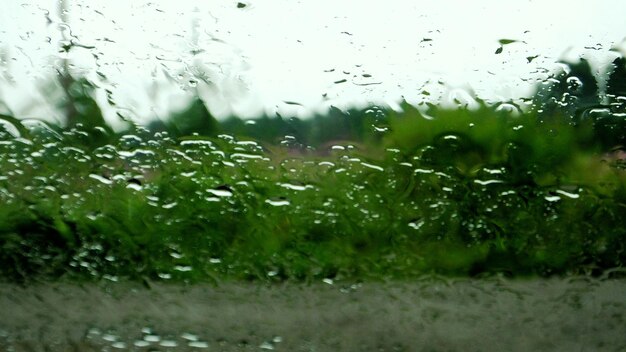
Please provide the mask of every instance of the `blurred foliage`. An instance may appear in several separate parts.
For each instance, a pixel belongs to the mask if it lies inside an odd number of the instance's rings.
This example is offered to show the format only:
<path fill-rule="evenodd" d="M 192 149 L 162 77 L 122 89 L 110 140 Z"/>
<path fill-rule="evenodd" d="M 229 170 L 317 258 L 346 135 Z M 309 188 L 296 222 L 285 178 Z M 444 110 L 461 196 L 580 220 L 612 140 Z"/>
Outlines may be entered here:
<path fill-rule="evenodd" d="M 79 79 L 70 90 L 75 111 L 91 118 L 69 120 L 65 127 L 0 115 L 0 275 L 4 280 L 26 281 L 38 278 L 169 280 L 199 281 L 234 280 L 405 279 L 432 272 L 450 275 L 478 275 L 500 273 L 511 275 L 596 274 L 626 264 L 626 172 L 619 144 L 624 142 L 624 59 L 618 59 L 609 77 L 605 96 L 599 96 L 597 85 L 584 60 L 538 89 L 534 109 L 523 113 L 503 111 L 483 103 L 478 109 L 446 109 L 432 105 L 422 110 L 403 102 L 402 113 L 378 107 L 342 111 L 335 109 L 307 120 L 265 116 L 251 122 L 233 118 L 218 123 L 199 99 L 167 120 L 115 134 L 106 126 L 93 98 L 93 86 Z M 573 72 L 582 85 L 572 87 Z"/>
<path fill-rule="evenodd" d="M 73 128 L 81 131 L 81 134 L 73 134 L 74 139 L 73 142 L 79 145 L 87 147 L 97 147 L 105 144 L 111 139 L 115 137 L 113 130 L 105 121 L 101 110 L 97 102 L 94 97 L 95 91 L 95 87 L 90 81 L 83 77 L 75 78 L 66 72 L 64 73 L 59 73 L 59 80 L 63 89 L 64 95 L 57 103 L 59 108 L 65 113 L 64 129 L 69 130 Z"/>
<path fill-rule="evenodd" d="M 204 104 L 200 99 L 196 98 L 191 103 L 184 111 L 172 114 L 167 121 L 156 120 L 149 124 L 148 128 L 153 131 L 165 131 L 174 137 L 183 137 L 194 133 L 207 136 L 212 135 L 217 135 L 220 129 L 218 121 L 210 113 Z"/>
<path fill-rule="evenodd" d="M 625 147 L 626 141 L 626 82 L 626 59 L 621 55 L 613 61 L 612 68 L 605 79 L 607 84 L 606 90 L 602 95 L 599 90 L 598 77 L 593 73 L 589 64 L 585 59 L 581 59 L 577 62 L 563 62 L 564 68 L 539 86 L 533 100 L 533 111 L 543 120 L 555 119 L 560 120 L 567 120 L 574 124 L 589 121 L 594 122 L 595 140 L 601 144 L 605 150 L 618 146 Z"/>
<path fill-rule="evenodd" d="M 372 279 L 407 278 L 433 272 L 454 275 L 501 273 L 510 275 L 592 273 L 623 265 L 626 259 L 626 173 L 588 147 L 592 126 L 559 122 L 538 122 L 534 115 L 515 116 L 484 106 L 478 110 L 432 110 L 427 118 L 406 104 L 404 113 L 387 112 L 388 130 L 378 143 L 367 144 L 368 149 L 336 148 L 326 152 L 294 153 L 290 145 L 277 145 L 271 150 L 257 142 L 224 134 L 217 137 L 170 137 L 167 132 L 153 132 L 140 128 L 96 149 L 77 147 L 74 141 L 80 130 L 65 131 L 62 137 L 32 130 L 28 139 L 5 134 L 0 144 L 0 264 L 1 275 L 8 280 L 27 280 L 39 277 L 86 279 L 197 280 L 247 279 L 260 280 Z"/>

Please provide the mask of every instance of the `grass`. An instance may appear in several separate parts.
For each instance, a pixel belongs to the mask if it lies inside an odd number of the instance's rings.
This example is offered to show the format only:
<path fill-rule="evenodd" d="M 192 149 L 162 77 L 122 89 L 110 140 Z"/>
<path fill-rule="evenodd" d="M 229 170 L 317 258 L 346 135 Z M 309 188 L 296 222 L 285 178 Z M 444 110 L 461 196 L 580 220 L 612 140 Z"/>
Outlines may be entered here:
<path fill-rule="evenodd" d="M 428 117 L 406 104 L 403 112 L 377 111 L 375 122 L 365 117 L 356 130 L 348 120 L 348 131 L 359 130 L 359 137 L 311 147 L 294 137 L 283 138 L 280 144 L 238 135 L 175 136 L 138 127 L 93 146 L 89 135 L 99 131 L 85 128 L 49 129 L 9 120 L 23 135 L 4 133 L 0 143 L 0 273 L 4 280 L 21 281 L 43 278 L 202 281 L 230 280 L 305 281 L 328 279 L 378 280 L 411 278 L 431 272 L 457 276 L 503 273 L 516 276 L 592 273 L 624 265 L 626 258 L 626 174 L 622 162 L 603 153 L 593 124 L 541 119 L 529 112 L 520 116 L 485 106 L 477 110 L 433 108 Z"/>

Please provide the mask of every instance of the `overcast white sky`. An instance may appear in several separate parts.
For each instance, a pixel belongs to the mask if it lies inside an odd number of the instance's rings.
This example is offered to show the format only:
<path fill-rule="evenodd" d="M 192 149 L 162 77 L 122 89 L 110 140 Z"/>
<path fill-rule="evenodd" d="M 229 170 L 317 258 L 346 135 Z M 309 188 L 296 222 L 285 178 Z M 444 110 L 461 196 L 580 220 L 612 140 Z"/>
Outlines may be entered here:
<path fill-rule="evenodd" d="M 54 68 L 64 56 L 59 53 L 59 42 L 64 36 L 79 45 L 68 53 L 75 70 L 85 74 L 101 87 L 97 96 L 111 120 L 119 110 L 140 120 L 167 115 L 168 111 L 183 107 L 188 95 L 197 92 L 216 115 L 254 116 L 264 112 L 305 116 L 333 105 L 341 107 L 376 103 L 394 106 L 402 97 L 415 104 L 425 100 L 446 100 L 451 95 L 471 101 L 469 90 L 486 99 L 512 99 L 528 94 L 530 85 L 547 76 L 544 68 L 553 68 L 558 60 L 588 55 L 601 71 L 610 60 L 612 47 L 625 48 L 626 26 L 626 2 L 621 0 L 534 0 L 417 1 L 413 0 L 367 1 L 357 0 L 246 0 L 244 8 L 237 8 L 237 1 L 214 0 L 128 1 L 65 0 L 69 10 L 65 19 L 59 15 L 58 0 L 20 1 L 10 0 L 0 13 L 0 112 L 11 112 L 21 117 L 55 115 L 55 111 L 44 102 L 50 97 L 39 88 L 43 82 L 54 75 Z M 499 38 L 520 40 L 505 46 L 501 54 L 496 54 Z M 106 89 L 115 104 L 108 106 Z M 530 64 L 528 56 L 537 56 Z"/>

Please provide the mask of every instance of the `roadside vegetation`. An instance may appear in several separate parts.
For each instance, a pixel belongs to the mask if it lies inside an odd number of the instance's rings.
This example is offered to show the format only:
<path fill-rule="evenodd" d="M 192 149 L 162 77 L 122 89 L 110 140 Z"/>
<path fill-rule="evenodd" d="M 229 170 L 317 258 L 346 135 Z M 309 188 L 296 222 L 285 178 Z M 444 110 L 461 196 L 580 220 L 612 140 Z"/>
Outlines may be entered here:
<path fill-rule="evenodd" d="M 276 116 L 257 119 L 254 124 L 235 118 L 220 122 L 212 118 L 200 100 L 167 121 L 114 133 L 105 123 L 91 96 L 92 85 L 77 79 L 68 88 L 73 123 L 61 127 L 34 120 L 18 120 L 10 116 L 0 116 L 0 275 L 3 280 L 24 282 L 36 279 L 180 281 L 260 280 L 279 281 L 410 279 L 428 273 L 462 276 L 479 276 L 499 273 L 512 276 L 579 274 L 600 275 L 604 270 L 622 267 L 626 261 L 626 172 L 624 160 L 626 102 L 624 59 L 619 58 L 604 93 L 599 95 L 593 76 L 584 76 L 585 61 L 571 65 L 571 72 L 556 73 L 553 86 L 538 90 L 531 111 L 523 111 L 512 104 L 480 104 L 478 109 L 402 105 L 402 113 L 378 107 L 346 111 L 332 109 L 327 115 L 305 120 Z"/>

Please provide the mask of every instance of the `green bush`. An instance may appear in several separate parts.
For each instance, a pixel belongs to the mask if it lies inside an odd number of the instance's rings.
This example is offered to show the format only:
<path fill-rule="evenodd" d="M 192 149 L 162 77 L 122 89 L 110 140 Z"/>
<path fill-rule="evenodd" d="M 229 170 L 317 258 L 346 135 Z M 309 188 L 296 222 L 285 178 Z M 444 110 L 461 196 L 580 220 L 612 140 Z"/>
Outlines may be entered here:
<path fill-rule="evenodd" d="M 258 139 L 219 133 L 221 126 L 209 126 L 216 135 L 171 137 L 166 131 L 151 132 L 142 128 L 109 137 L 109 141 L 94 146 L 76 141 L 83 134 L 78 125 L 65 130 L 35 128 L 15 120 L 5 119 L 23 133 L 3 133 L 0 144 L 0 274 L 4 279 L 21 281 L 38 278 L 166 280 L 240 280 L 405 279 L 432 272 L 460 276 L 499 273 L 510 275 L 543 275 L 596 272 L 625 264 L 626 173 L 617 164 L 603 160 L 601 145 L 594 140 L 594 124 L 541 119 L 533 113 L 512 114 L 483 105 L 479 110 L 430 108 L 426 113 L 404 104 L 402 114 L 374 108 L 349 114 L 344 140 L 333 140 L 340 148 L 323 149 L 324 137 L 313 137 L 315 122 L 297 123 L 306 142 L 291 138 L 289 143 L 271 143 L 272 138 Z M 386 129 L 371 129 L 373 123 Z"/>

